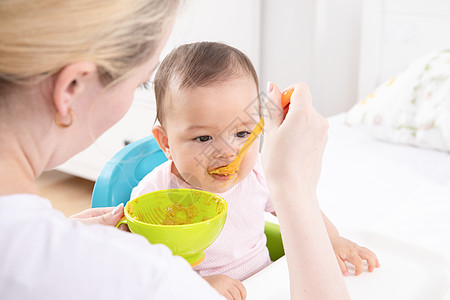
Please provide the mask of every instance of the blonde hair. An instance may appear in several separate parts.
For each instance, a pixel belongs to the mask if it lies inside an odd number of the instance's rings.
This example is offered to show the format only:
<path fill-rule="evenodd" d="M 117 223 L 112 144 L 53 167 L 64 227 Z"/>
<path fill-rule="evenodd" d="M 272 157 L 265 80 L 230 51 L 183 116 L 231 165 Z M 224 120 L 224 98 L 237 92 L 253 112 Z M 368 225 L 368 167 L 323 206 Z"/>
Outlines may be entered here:
<path fill-rule="evenodd" d="M 36 83 L 57 73 L 66 65 L 79 61 L 89 61 L 97 64 L 100 80 L 106 85 L 117 81 L 145 60 L 150 57 L 175 13 L 178 4 L 178 0 L 18 0 L 0 0 L 0 95 L 12 87 L 26 84 L 30 82 Z"/>

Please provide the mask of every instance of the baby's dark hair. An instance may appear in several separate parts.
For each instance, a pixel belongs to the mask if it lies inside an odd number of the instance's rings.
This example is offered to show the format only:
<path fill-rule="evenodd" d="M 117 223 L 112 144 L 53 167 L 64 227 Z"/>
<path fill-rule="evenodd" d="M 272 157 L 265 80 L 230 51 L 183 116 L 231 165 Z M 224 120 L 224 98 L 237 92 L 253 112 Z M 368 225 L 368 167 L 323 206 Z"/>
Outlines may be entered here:
<path fill-rule="evenodd" d="M 213 84 L 227 81 L 235 76 L 249 75 L 253 78 L 258 90 L 258 78 L 255 70 L 249 58 L 243 53 L 237 49 L 223 43 L 215 42 L 199 42 L 182 45 L 176 48 L 163 60 L 156 73 L 154 81 L 154 87 L 156 99 L 157 114 L 156 118 L 163 125 L 164 113 L 164 103 L 170 95 L 170 88 L 187 89 L 199 87 L 204 87 Z"/>

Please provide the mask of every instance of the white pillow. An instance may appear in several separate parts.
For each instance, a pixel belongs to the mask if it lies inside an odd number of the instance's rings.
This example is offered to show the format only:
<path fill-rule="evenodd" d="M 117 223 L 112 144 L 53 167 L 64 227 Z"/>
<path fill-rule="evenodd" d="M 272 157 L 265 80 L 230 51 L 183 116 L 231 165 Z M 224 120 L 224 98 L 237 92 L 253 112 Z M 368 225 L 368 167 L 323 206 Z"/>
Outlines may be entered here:
<path fill-rule="evenodd" d="M 347 125 L 363 125 L 374 136 L 382 140 L 407 144 L 450 152 L 450 49 L 443 49 L 431 53 L 413 63 L 405 70 L 390 80 L 381 85 L 347 112 L 346 121 Z"/>

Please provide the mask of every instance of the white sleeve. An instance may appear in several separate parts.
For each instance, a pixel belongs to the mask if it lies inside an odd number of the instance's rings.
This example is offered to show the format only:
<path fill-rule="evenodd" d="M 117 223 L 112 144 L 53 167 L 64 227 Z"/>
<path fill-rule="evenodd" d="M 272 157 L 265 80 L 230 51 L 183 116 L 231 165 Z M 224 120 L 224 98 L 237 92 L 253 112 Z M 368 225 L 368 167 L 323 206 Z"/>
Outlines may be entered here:
<path fill-rule="evenodd" d="M 203 278 L 199 276 L 183 258 L 173 255 L 167 247 L 162 245 L 151 245 L 145 238 L 131 233 L 121 232 L 112 228 L 101 228 L 102 232 L 106 229 L 111 232 L 103 236 L 103 246 L 97 245 L 91 256 L 97 256 L 93 263 L 99 264 L 98 268 L 102 271 L 103 275 L 90 274 L 90 284 L 97 282 L 96 286 L 102 285 L 109 285 L 111 297 L 122 295 L 121 299 L 138 299 L 191 300 L 203 299 L 207 300 L 224 299 Z M 102 267 L 99 262 L 106 264 Z M 116 283 L 112 285 L 114 278 Z"/>
<path fill-rule="evenodd" d="M 118 230 L 112 227 L 99 225 L 84 225 L 77 221 L 67 221 L 62 214 L 54 212 L 34 213 L 32 217 L 25 218 L 21 215 L 0 220 L 3 229 L 11 234 L 0 235 L 0 288 L 2 300 L 43 299 L 63 299 L 67 300 L 92 299 L 100 300 L 121 299 L 136 299 L 193 300 L 201 299 L 210 300 L 224 298 L 196 273 L 184 259 L 173 255 L 167 247 L 162 245 L 152 245 L 142 236 Z"/>

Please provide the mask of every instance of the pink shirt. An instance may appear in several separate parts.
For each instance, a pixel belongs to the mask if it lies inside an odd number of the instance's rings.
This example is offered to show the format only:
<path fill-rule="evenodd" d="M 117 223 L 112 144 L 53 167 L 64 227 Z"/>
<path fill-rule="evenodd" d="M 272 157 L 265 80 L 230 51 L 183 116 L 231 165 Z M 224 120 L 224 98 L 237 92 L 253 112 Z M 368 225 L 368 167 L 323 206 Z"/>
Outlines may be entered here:
<path fill-rule="evenodd" d="M 248 177 L 243 180 L 225 193 L 217 194 L 225 199 L 228 205 L 227 219 L 223 229 L 219 236 L 211 246 L 205 250 L 205 258 L 203 262 L 194 268 L 201 276 L 221 274 L 240 280 L 246 279 L 271 263 L 266 245 L 266 237 L 264 233 L 264 211 L 273 212 L 274 208 L 270 200 L 268 190 L 262 168 L 260 156 Z M 131 194 L 131 199 L 146 193 L 158 190 L 174 188 L 193 188 L 191 186 L 171 173 L 172 161 L 167 161 L 145 176 Z"/>

